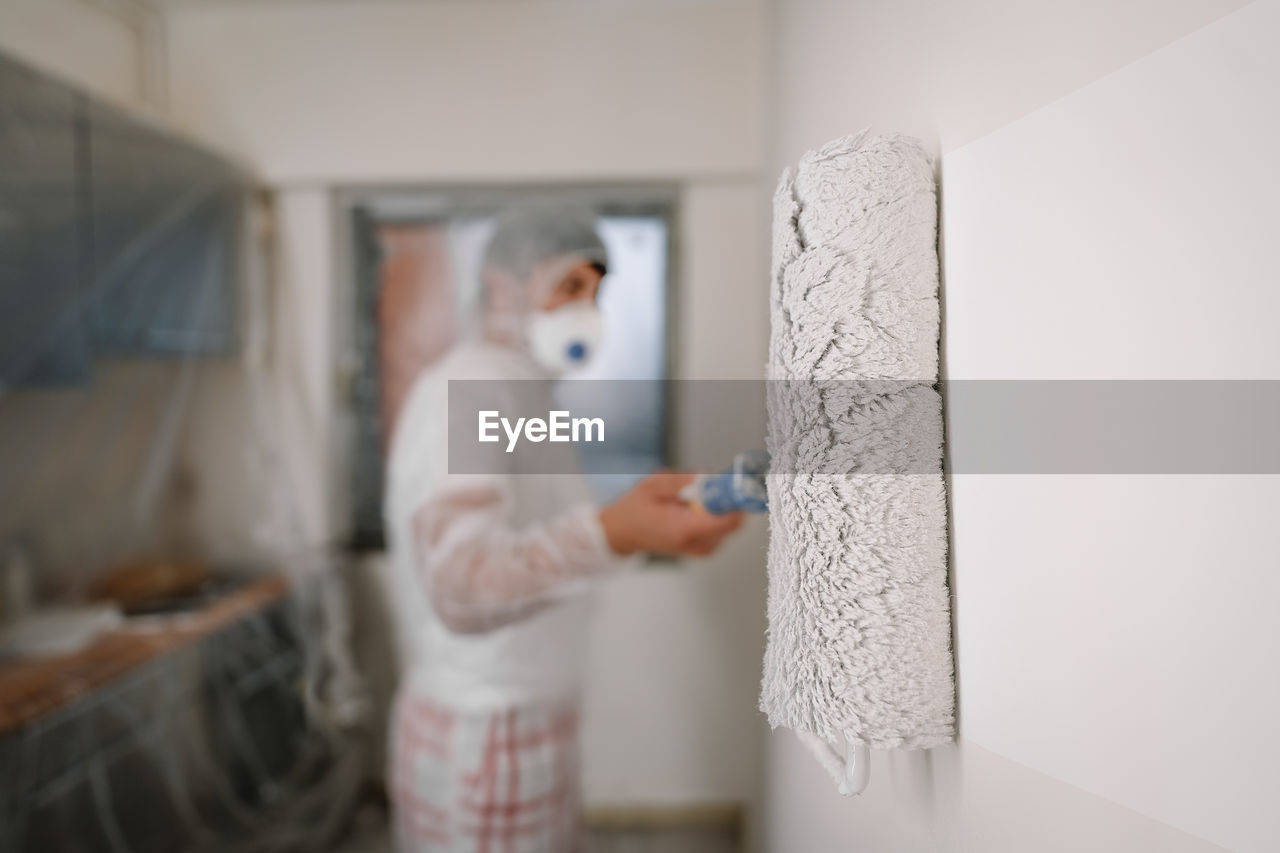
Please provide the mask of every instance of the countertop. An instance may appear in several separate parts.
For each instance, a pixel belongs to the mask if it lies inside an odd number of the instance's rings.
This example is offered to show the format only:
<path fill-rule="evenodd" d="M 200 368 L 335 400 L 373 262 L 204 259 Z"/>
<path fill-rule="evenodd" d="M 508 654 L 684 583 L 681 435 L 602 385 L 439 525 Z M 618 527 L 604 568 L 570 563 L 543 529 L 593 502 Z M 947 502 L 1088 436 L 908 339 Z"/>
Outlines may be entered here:
<path fill-rule="evenodd" d="M 86 695 L 155 658 L 210 635 L 238 619 L 262 609 L 284 596 L 289 583 L 280 576 L 270 576 L 253 581 L 200 609 L 172 617 L 150 617 L 103 634 L 88 647 L 74 654 L 0 662 L 0 736 L 9 733 Z"/>

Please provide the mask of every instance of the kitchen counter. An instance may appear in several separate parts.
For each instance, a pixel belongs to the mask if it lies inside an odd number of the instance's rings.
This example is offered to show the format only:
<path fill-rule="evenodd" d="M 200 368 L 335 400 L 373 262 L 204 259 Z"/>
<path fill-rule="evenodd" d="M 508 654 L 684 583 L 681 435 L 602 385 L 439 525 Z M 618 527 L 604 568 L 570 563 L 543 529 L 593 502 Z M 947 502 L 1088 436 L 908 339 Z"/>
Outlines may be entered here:
<path fill-rule="evenodd" d="M 237 620 L 261 610 L 283 597 L 288 589 L 288 582 L 278 575 L 259 579 L 227 594 L 201 609 L 172 616 L 143 618 L 101 635 L 88 647 L 74 654 L 0 662 L 0 736 L 12 732 L 85 696 L 154 659 L 209 636 Z"/>

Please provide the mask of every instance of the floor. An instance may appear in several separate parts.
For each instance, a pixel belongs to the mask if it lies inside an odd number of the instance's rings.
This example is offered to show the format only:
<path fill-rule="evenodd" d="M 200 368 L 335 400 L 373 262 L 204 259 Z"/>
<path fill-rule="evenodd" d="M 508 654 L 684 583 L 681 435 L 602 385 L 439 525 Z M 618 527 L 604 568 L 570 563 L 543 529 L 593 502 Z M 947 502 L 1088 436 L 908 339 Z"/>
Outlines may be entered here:
<path fill-rule="evenodd" d="M 588 853 L 737 853 L 738 848 L 734 841 L 721 832 L 704 829 L 682 830 L 612 830 L 591 832 L 589 836 Z M 348 841 L 335 853 L 388 853 L 391 849 L 385 826 L 369 829 Z"/>
<path fill-rule="evenodd" d="M 682 830 L 621 830 L 591 833 L 588 850 L 592 853 L 737 853 L 738 847 L 732 838 L 713 830 L 686 829 Z"/>

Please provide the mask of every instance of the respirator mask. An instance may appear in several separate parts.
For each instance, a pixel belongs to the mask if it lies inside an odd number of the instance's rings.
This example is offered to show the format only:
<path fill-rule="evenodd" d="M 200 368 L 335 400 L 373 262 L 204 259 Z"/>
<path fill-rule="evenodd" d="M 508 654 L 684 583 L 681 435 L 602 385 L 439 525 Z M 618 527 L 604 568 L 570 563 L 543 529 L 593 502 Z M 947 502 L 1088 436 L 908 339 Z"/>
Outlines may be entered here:
<path fill-rule="evenodd" d="M 526 332 L 530 354 L 540 366 L 557 376 L 582 368 L 595 356 L 601 342 L 603 327 L 600 311 L 593 302 L 578 301 L 565 304 L 552 310 L 535 312 L 527 319 Z"/>

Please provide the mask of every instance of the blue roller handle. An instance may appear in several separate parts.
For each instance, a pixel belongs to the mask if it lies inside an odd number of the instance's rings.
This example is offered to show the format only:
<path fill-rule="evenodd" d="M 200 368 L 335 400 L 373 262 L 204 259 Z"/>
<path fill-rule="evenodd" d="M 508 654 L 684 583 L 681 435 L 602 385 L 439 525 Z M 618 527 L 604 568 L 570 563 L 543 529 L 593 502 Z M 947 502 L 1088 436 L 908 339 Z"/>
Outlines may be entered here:
<path fill-rule="evenodd" d="M 738 511 L 762 513 L 767 511 L 767 496 L 765 476 L 768 472 L 770 459 L 766 451 L 748 451 L 737 455 L 731 468 L 716 474 L 699 476 L 688 488 L 687 500 L 710 514 L 720 515 Z"/>

